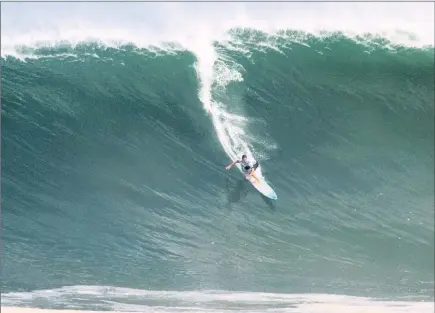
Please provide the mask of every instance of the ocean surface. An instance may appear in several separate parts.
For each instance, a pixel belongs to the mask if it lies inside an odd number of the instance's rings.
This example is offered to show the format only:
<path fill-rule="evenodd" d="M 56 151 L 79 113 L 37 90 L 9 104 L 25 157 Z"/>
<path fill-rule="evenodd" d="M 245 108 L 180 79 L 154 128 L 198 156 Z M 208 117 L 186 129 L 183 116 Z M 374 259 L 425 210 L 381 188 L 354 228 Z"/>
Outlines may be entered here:
<path fill-rule="evenodd" d="M 97 40 L 67 41 L 38 45 L 24 44 L 1 54 L 1 204 L 2 250 L 1 259 L 2 311 L 20 312 L 20 308 L 144 312 L 434 312 L 434 45 L 410 46 L 373 34 L 350 36 L 340 31 L 316 35 L 297 29 L 283 28 L 272 33 L 250 27 L 233 27 L 198 53 L 173 40 L 155 46 L 131 43 L 108 44 Z M 278 195 L 278 201 L 265 200 L 235 169 L 225 172 L 225 166 L 243 154 L 253 155 L 261 164 L 261 172 Z"/>

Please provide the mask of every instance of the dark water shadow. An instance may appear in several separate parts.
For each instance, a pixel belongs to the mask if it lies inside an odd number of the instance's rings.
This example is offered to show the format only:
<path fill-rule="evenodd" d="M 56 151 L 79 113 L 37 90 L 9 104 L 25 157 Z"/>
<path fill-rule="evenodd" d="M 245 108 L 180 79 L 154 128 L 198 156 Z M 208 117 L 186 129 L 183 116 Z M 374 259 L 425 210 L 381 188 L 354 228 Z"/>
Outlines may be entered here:
<path fill-rule="evenodd" d="M 235 181 L 231 181 L 231 179 L 227 177 L 226 181 L 227 199 L 227 207 L 230 208 L 232 204 L 237 203 L 244 199 L 247 195 L 249 191 L 248 184 L 248 182 L 244 179 L 240 179 Z"/>
<path fill-rule="evenodd" d="M 244 178 L 236 180 L 232 180 L 229 178 L 226 179 L 227 203 L 227 208 L 231 208 L 232 204 L 238 203 L 245 199 L 249 192 L 252 191 L 258 193 L 263 200 L 269 208 L 270 210 L 275 211 L 276 209 L 276 201 L 268 198 L 253 188 L 251 184 Z"/>
<path fill-rule="evenodd" d="M 275 212 L 276 210 L 276 200 L 269 199 L 269 198 L 260 193 L 259 194 L 263 200 L 269 208 L 270 210 Z"/>

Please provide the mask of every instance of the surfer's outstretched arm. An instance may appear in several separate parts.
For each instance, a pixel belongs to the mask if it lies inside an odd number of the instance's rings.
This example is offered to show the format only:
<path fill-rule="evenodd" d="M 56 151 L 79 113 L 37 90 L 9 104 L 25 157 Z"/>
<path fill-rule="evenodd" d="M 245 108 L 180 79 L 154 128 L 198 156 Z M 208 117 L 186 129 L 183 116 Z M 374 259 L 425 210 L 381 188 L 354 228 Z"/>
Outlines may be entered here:
<path fill-rule="evenodd" d="M 226 170 L 232 169 L 230 168 L 237 163 L 241 162 L 239 161 L 241 160 L 237 160 L 231 163 L 231 164 L 226 167 Z"/>

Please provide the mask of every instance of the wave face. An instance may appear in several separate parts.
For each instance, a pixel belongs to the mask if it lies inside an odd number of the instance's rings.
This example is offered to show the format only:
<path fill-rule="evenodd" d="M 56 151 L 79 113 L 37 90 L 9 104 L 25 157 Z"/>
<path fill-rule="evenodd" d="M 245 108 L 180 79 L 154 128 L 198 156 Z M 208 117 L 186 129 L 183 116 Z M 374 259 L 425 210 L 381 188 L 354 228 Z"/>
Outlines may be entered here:
<path fill-rule="evenodd" d="M 203 56 L 175 44 L 143 48 L 132 44 L 113 47 L 94 42 L 37 47 L 23 46 L 18 52 L 27 58 L 2 57 L 2 224 L 3 230 L 2 273 L 3 305 L 100 310 L 161 310 L 165 313 L 195 307 L 217 312 L 272 308 L 279 312 L 343 311 L 343 305 L 359 307 L 364 304 L 384 312 L 433 312 L 433 306 L 411 300 L 433 301 L 434 287 L 434 48 L 407 48 L 373 36 L 351 38 L 338 33 L 321 36 L 287 30 L 271 35 L 258 30 L 233 28 L 224 40 L 216 41 Z M 267 202 L 234 171 L 224 172 L 225 165 L 242 153 L 251 153 L 261 162 L 262 172 L 278 194 L 277 203 Z M 351 296 L 407 301 L 390 304 Z M 343 298 L 317 294 L 343 294 Z"/>

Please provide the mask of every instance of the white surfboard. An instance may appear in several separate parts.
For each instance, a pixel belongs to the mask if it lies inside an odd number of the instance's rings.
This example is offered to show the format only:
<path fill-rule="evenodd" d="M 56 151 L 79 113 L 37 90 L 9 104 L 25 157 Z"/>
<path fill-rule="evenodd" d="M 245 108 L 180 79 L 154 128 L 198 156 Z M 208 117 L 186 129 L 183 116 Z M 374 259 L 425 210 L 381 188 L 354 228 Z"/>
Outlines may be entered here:
<path fill-rule="evenodd" d="M 261 193 L 268 198 L 273 200 L 277 200 L 277 196 L 275 192 L 265 180 L 263 176 L 258 177 L 258 181 L 253 177 L 249 175 L 246 175 L 242 170 L 240 166 L 239 165 L 239 169 L 248 181 Z"/>

